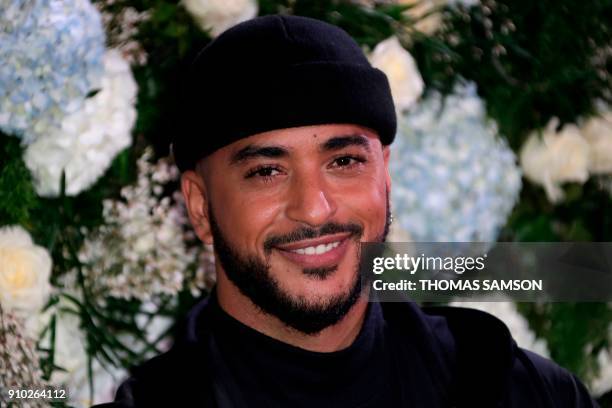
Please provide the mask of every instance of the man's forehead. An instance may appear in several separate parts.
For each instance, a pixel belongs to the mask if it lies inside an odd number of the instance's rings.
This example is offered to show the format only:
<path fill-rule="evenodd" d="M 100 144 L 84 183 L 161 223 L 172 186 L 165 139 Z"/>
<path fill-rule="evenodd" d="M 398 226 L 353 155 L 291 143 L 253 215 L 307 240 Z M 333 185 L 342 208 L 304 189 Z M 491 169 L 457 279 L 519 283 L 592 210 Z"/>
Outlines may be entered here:
<path fill-rule="evenodd" d="M 366 142 L 364 143 L 355 142 L 350 144 L 366 144 L 369 146 L 373 144 L 380 143 L 378 135 L 375 131 L 361 126 L 349 124 L 325 124 L 281 129 L 260 133 L 237 141 L 221 149 L 225 155 L 233 155 L 242 150 L 247 149 L 251 146 L 263 147 L 270 146 L 284 147 L 289 151 L 295 146 L 302 146 L 306 143 L 316 146 L 323 146 L 332 139 L 340 140 L 352 137 L 356 140 L 358 136 Z"/>
<path fill-rule="evenodd" d="M 292 151 L 299 151 L 309 144 L 314 148 L 325 150 L 323 146 L 333 144 L 329 150 L 338 149 L 348 146 L 361 146 L 370 151 L 382 145 L 376 131 L 362 126 L 351 124 L 324 124 L 289 128 L 263 132 L 236 141 L 212 153 L 199 161 L 196 165 L 196 172 L 206 174 L 210 172 L 209 166 L 215 163 L 226 165 L 238 164 L 252 157 L 280 157 Z M 358 143 L 357 138 L 366 143 Z"/>

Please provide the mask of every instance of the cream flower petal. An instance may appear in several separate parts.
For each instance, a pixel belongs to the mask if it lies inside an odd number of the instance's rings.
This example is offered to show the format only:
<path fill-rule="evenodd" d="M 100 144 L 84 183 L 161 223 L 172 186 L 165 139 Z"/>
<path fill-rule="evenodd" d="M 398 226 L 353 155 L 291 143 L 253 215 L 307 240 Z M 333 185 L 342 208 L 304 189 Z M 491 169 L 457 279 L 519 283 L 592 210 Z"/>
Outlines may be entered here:
<path fill-rule="evenodd" d="M 29 234 L 20 226 L 0 227 L 0 303 L 6 308 L 27 316 L 37 312 L 45 305 L 51 290 L 49 279 L 51 274 L 52 260 L 47 250 L 34 244 Z"/>

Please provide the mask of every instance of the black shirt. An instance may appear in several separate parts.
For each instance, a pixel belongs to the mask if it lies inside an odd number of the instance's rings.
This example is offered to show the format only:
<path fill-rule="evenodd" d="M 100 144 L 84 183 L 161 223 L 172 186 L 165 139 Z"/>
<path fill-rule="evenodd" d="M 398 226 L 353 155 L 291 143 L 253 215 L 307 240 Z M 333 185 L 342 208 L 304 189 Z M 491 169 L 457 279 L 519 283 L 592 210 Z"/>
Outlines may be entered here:
<path fill-rule="evenodd" d="M 596 406 L 581 383 L 571 374 L 550 361 L 517 347 L 505 325 L 493 316 L 475 310 L 444 307 L 423 309 L 413 303 L 370 303 L 362 329 L 353 343 L 346 349 L 330 353 L 310 352 L 270 338 L 237 321 L 223 311 L 213 296 L 197 304 L 189 314 L 182 334 L 169 351 L 132 370 L 132 376 L 119 387 L 114 403 L 100 405 L 99 408 L 182 407 L 213 407 L 232 408 L 255 407 L 425 407 L 430 408 L 441 407 L 584 408 Z"/>
<path fill-rule="evenodd" d="M 209 304 L 211 311 L 211 324 L 213 368 L 214 377 L 222 378 L 215 390 L 216 399 L 225 405 L 235 407 L 259 406 L 264 407 L 351 407 L 359 408 L 403 406 L 402 384 L 422 384 L 427 377 L 428 367 L 410 338 L 404 340 L 384 320 L 380 303 L 369 303 L 362 329 L 353 343 L 341 351 L 326 353 L 308 351 L 273 339 L 237 321 L 222 310 L 214 299 Z M 405 390 L 412 401 L 420 399 L 417 394 L 423 392 L 423 386 L 418 390 Z"/>

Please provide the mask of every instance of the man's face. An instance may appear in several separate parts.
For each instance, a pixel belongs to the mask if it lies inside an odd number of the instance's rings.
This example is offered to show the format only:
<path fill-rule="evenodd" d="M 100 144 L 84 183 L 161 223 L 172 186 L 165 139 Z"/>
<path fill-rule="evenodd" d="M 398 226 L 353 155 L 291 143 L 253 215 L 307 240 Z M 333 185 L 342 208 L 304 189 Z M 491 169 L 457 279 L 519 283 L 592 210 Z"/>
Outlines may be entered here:
<path fill-rule="evenodd" d="M 376 134 L 362 127 L 350 125 L 319 125 L 271 131 L 240 140 L 211 154 L 197 168 L 203 182 L 193 184 L 193 188 L 184 186 L 192 220 L 201 240 L 214 243 L 218 261 L 218 272 L 226 275 L 229 281 L 262 310 L 277 317 L 286 324 L 305 333 L 315 333 L 339 321 L 356 301 L 361 289 L 358 269 L 359 241 L 384 241 L 388 226 L 388 195 L 390 180 L 387 168 L 389 153 L 388 146 L 383 149 Z M 195 178 L 187 172 L 183 179 Z"/>

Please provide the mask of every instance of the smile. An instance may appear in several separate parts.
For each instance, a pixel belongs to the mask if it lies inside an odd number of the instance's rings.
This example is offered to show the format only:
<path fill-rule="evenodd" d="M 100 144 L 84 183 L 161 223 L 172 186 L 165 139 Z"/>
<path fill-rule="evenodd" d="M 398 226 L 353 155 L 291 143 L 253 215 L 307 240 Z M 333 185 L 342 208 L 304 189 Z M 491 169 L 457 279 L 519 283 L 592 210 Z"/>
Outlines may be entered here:
<path fill-rule="evenodd" d="M 282 256 L 291 262 L 298 265 L 303 268 L 317 268 L 334 266 L 339 264 L 345 256 L 348 249 L 351 235 L 350 233 L 340 233 L 311 239 L 303 240 L 275 247 Z"/>
<path fill-rule="evenodd" d="M 319 255 L 328 252 L 339 245 L 341 241 L 337 241 L 327 244 L 321 244 L 316 246 L 308 246 L 310 247 L 296 249 L 291 251 L 298 254 L 313 255 Z"/>

